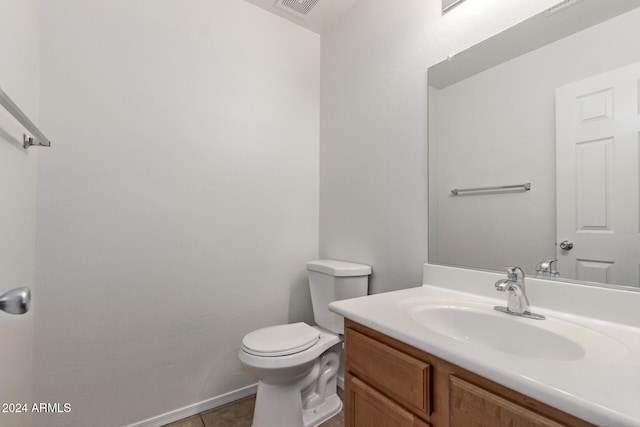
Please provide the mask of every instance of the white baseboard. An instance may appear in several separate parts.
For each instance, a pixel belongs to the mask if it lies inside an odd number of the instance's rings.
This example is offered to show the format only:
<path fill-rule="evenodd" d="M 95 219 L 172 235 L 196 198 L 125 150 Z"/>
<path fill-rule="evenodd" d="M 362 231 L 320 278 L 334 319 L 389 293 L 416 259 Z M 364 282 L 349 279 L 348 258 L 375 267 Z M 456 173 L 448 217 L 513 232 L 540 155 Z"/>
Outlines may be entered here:
<path fill-rule="evenodd" d="M 256 393 L 257 387 L 257 383 L 222 395 L 218 396 L 181 408 L 156 416 L 131 424 L 125 427 L 159 427 L 172 422 L 177 421 L 226 404 L 238 400 Z"/>
<path fill-rule="evenodd" d="M 162 414 L 125 426 L 126 427 L 159 427 L 197 414 L 224 405 L 251 395 L 256 393 L 257 389 L 257 383 L 249 386 L 197 403 Z M 344 391 L 344 377 L 341 375 L 337 375 L 337 385 Z"/>

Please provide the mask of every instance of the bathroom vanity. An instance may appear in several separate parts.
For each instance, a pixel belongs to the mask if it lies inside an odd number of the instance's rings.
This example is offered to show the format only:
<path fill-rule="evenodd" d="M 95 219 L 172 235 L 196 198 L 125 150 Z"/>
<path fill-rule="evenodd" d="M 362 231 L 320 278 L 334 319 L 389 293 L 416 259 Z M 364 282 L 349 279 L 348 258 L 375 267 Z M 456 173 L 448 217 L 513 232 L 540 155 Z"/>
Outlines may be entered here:
<path fill-rule="evenodd" d="M 527 290 L 533 310 L 547 317 L 543 320 L 526 319 L 496 311 L 492 307 L 506 304 L 503 295 L 494 291 L 494 281 L 500 278 L 499 274 L 425 265 L 425 286 L 331 303 L 330 308 L 345 317 L 345 426 L 352 426 L 541 426 L 640 426 L 640 328 L 638 316 L 631 313 L 640 303 L 640 292 L 613 290 L 527 278 Z"/>
<path fill-rule="evenodd" d="M 594 426 L 592 424 L 567 414 L 418 349 L 352 321 L 346 321 L 345 328 L 346 356 L 345 361 L 345 426 L 465 426 L 481 425 L 488 426 L 514 425 L 523 426 Z"/>

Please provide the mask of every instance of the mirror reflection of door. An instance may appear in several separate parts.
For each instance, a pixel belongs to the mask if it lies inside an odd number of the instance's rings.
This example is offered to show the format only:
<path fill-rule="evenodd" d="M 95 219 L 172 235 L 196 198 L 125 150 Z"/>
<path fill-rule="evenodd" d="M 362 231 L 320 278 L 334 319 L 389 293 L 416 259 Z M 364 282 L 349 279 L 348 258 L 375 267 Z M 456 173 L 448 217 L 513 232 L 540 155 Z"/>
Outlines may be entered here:
<path fill-rule="evenodd" d="M 559 87 L 556 91 L 557 250 L 558 270 L 563 277 L 593 282 L 640 286 L 640 213 L 639 206 L 640 188 L 639 184 L 640 104 L 640 62 Z M 573 242 L 572 249 L 561 249 L 559 244 L 564 241 Z"/>

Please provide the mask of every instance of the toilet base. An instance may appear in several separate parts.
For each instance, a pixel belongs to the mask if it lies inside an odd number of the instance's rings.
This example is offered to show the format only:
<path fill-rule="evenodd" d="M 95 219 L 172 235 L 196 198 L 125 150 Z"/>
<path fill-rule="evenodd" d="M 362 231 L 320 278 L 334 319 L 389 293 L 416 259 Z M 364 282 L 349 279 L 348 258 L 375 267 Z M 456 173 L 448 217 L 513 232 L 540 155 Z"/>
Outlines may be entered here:
<path fill-rule="evenodd" d="M 335 392 L 326 397 L 323 403 L 311 409 L 303 409 L 301 404 L 299 391 L 285 390 L 281 387 L 275 387 L 269 384 L 259 383 L 252 427 L 314 427 L 318 425 L 339 413 L 343 405 L 341 400 Z"/>
<path fill-rule="evenodd" d="M 338 342 L 317 359 L 307 375 L 289 384 L 270 384 L 263 381 L 258 381 L 258 386 L 252 427 L 314 427 L 339 413 L 342 408 L 342 402 L 337 394 L 336 378 L 339 370 L 341 349 L 342 343 Z"/>
<path fill-rule="evenodd" d="M 315 409 L 303 410 L 303 419 L 304 427 L 314 427 L 338 414 L 342 408 L 342 402 L 337 394 L 331 396 L 326 398 L 325 402 Z"/>

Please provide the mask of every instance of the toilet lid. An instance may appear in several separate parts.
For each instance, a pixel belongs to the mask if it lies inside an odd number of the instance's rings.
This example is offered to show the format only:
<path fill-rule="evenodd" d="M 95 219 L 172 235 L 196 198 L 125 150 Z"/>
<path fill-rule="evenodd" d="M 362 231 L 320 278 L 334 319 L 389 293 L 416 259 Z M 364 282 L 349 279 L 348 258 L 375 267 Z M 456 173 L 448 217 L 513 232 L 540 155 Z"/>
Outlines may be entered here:
<path fill-rule="evenodd" d="M 260 329 L 247 334 L 242 341 L 242 349 L 246 352 L 255 355 L 268 357 L 269 356 L 282 356 L 297 353 L 305 350 L 316 344 L 320 337 L 319 331 L 303 322 L 290 324 L 273 326 Z"/>

